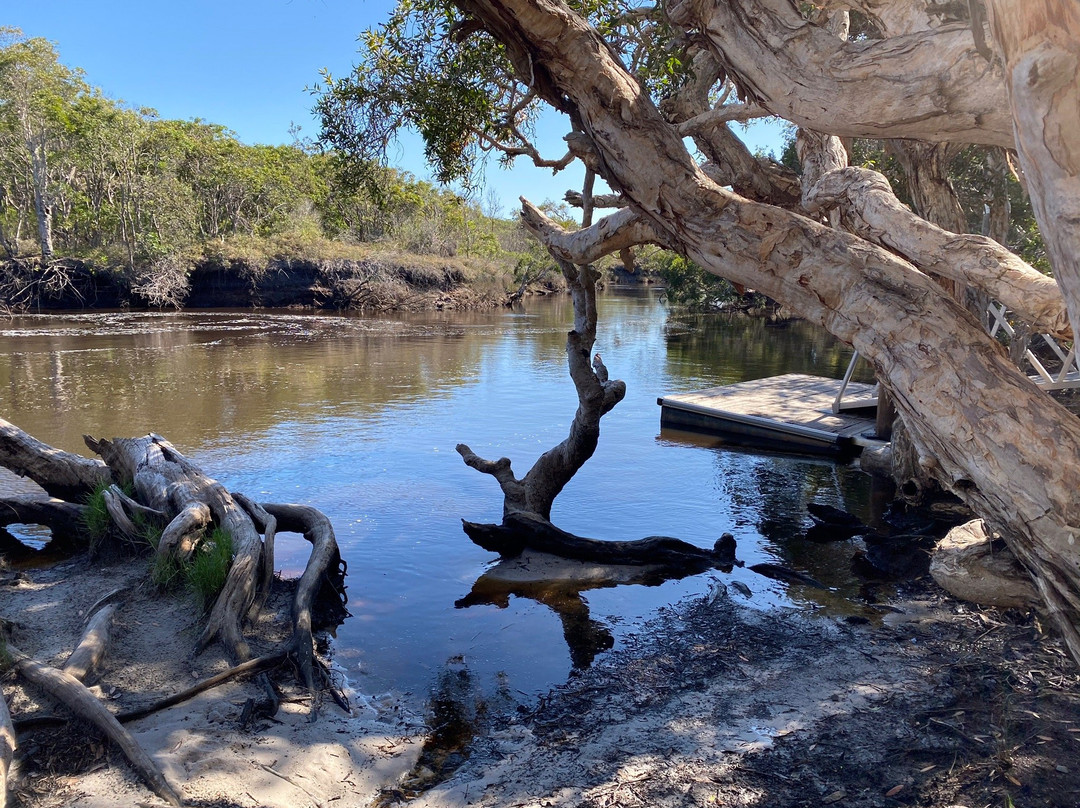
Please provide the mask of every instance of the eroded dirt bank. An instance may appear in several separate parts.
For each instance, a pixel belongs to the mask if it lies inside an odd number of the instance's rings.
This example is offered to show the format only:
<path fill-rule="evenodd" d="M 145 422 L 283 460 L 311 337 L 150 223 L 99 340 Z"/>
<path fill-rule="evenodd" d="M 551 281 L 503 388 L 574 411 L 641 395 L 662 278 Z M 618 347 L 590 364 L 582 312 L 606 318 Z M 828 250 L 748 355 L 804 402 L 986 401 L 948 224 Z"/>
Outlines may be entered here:
<path fill-rule="evenodd" d="M 361 259 L 255 259 L 203 260 L 189 268 L 156 271 L 102 270 L 77 260 L 57 260 L 44 267 L 39 260 L 0 261 L 0 307 L 16 311 L 139 308 L 296 308 L 371 311 L 484 308 L 506 302 L 505 280 L 491 273 L 483 274 L 462 260 L 390 254 Z"/>

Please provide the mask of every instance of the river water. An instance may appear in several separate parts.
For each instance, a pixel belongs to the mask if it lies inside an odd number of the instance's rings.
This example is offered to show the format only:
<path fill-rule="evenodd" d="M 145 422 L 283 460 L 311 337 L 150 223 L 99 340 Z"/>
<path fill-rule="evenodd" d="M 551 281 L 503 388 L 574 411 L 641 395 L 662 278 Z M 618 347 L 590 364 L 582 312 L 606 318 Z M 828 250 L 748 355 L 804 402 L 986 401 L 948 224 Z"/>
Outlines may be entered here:
<path fill-rule="evenodd" d="M 850 467 L 819 460 L 740 452 L 707 440 L 660 433 L 658 396 L 788 372 L 841 376 L 851 352 L 805 322 L 775 326 L 762 318 L 673 315 L 646 290 L 608 293 L 601 298 L 597 347 L 613 376 L 627 381 L 627 398 L 603 420 L 599 450 L 556 501 L 552 520 L 566 530 L 596 538 L 631 539 L 662 533 L 709 547 L 722 532 L 734 533 L 745 562 L 777 561 L 807 570 L 835 590 L 825 595 L 776 583 L 743 569 L 662 583 L 589 590 L 580 597 L 530 592 L 507 593 L 493 605 L 456 606 L 495 559 L 464 536 L 459 520 L 500 521 L 502 496 L 495 481 L 465 466 L 453 448 L 464 441 L 483 457 L 509 456 L 520 476 L 540 453 L 564 438 L 576 404 L 564 357 L 565 334 L 573 318 L 568 298 L 531 299 L 524 309 L 366 317 L 287 312 L 108 313 L 17 316 L 0 324 L 0 414 L 45 442 L 84 454 L 83 433 L 107 437 L 161 433 L 218 480 L 261 501 L 312 503 L 332 519 L 348 570 L 349 619 L 336 631 L 335 660 L 357 686 L 370 694 L 394 689 L 422 699 L 450 658 L 462 660 L 481 689 L 506 688 L 525 701 L 566 678 L 574 662 L 585 665 L 597 648 L 571 651 L 575 629 L 614 642 L 656 610 L 722 582 L 741 581 L 752 591 L 751 605 L 835 606 L 854 593 L 844 549 L 801 541 L 806 500 L 826 502 L 868 517 L 869 479 Z M 278 565 L 286 574 L 300 571 L 308 546 L 299 536 L 278 539 Z"/>

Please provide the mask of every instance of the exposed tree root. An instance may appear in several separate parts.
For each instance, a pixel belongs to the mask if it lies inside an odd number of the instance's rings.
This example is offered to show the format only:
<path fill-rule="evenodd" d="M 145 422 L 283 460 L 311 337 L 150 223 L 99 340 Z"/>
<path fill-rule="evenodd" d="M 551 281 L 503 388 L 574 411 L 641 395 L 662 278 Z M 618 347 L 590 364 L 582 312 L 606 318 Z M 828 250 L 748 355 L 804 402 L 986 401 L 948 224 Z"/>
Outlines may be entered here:
<path fill-rule="evenodd" d="M 62 671 L 80 681 L 85 681 L 88 675 L 98 668 L 106 653 L 110 640 L 112 626 L 117 606 L 109 603 L 92 615 L 78 644 L 63 666 Z"/>
<path fill-rule="evenodd" d="M 7 808 L 7 790 L 8 774 L 16 746 L 15 734 L 10 713 L 5 698 L 0 691 L 0 808 Z"/>
<path fill-rule="evenodd" d="M 279 651 L 255 658 L 229 668 L 196 684 L 191 687 L 141 708 L 121 712 L 116 715 L 118 721 L 125 723 L 139 719 L 184 702 L 210 689 L 240 676 L 269 670 L 282 664 L 289 656 L 289 651 Z"/>
<path fill-rule="evenodd" d="M 328 518 L 315 508 L 302 505 L 263 504 L 265 511 L 276 519 L 279 529 L 303 534 L 312 545 L 312 551 L 304 572 L 297 586 L 293 609 L 293 622 L 294 628 L 292 644 L 296 653 L 303 681 L 310 690 L 315 688 L 315 680 L 313 667 L 314 649 L 312 634 L 312 604 L 330 570 L 337 574 L 342 563 L 331 523 Z M 339 577 L 345 576 L 342 569 Z M 339 581 L 337 590 L 341 592 Z"/>
<path fill-rule="evenodd" d="M 196 552 L 211 527 L 228 535 L 234 551 L 224 587 L 215 600 L 195 650 L 199 651 L 219 639 L 235 667 L 152 705 L 115 716 L 79 681 L 92 674 L 104 657 L 117 605 L 110 603 L 122 589 L 95 603 L 89 624 L 62 671 L 44 666 L 9 646 L 17 673 L 99 728 L 121 748 L 140 776 L 160 797 L 177 806 L 182 800 L 155 764 L 120 725 L 181 702 L 234 677 L 267 670 L 293 658 L 302 684 L 312 692 L 325 685 L 343 709 L 349 709 L 315 654 L 312 611 L 320 592 L 329 592 L 339 615 L 344 612 L 344 568 L 330 521 L 314 507 L 299 505 L 259 505 L 243 495 L 232 495 L 158 435 L 100 441 L 86 436 L 86 443 L 105 461 L 90 460 L 51 448 L 0 419 L 0 464 L 39 483 L 49 493 L 75 501 L 26 496 L 5 500 L 0 508 L 0 525 L 12 522 L 45 524 L 57 532 L 86 540 L 84 499 L 104 484 L 105 509 L 118 532 L 130 541 L 147 541 L 146 524 L 165 526 L 155 551 L 155 559 L 179 563 Z M 280 530 L 302 533 L 312 546 L 306 569 L 298 583 L 292 607 L 292 634 L 283 647 L 254 659 L 241 630 L 245 620 L 256 618 L 273 584 L 275 535 Z M 5 708 L 0 718 L 0 766 L 4 780 L 15 739 Z M 55 719 L 45 716 L 14 722 L 22 728 L 46 724 Z M 134 497 L 126 495 L 113 481 L 133 485 Z"/>
<path fill-rule="evenodd" d="M 259 576 L 256 595 L 250 608 L 247 617 L 250 621 L 256 619 L 263 607 L 268 596 L 274 573 L 274 551 L 277 527 L 277 520 L 260 505 L 242 494 L 233 491 L 233 496 L 255 522 L 257 527 L 263 534 L 263 549 L 262 566 Z"/>

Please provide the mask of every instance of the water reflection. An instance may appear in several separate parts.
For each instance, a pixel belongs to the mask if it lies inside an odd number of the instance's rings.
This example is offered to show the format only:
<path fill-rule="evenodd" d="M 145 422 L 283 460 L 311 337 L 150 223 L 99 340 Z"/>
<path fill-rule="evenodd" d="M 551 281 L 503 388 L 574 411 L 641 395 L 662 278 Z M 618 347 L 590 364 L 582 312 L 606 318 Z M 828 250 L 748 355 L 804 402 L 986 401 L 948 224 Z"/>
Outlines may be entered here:
<path fill-rule="evenodd" d="M 225 485 L 260 500 L 312 504 L 331 517 L 349 569 L 350 612 L 337 634 L 337 661 L 369 691 L 394 688 L 426 693 L 450 656 L 464 656 L 474 681 L 490 689 L 501 681 L 528 695 L 559 681 L 609 635 L 614 639 L 662 605 L 708 590 L 710 576 L 589 589 L 587 604 L 580 593 L 533 597 L 508 590 L 493 605 L 452 608 L 494 560 L 462 534 L 460 519 L 499 521 L 502 497 L 495 482 L 465 467 L 452 448 L 465 441 L 483 456 L 510 456 L 520 469 L 564 438 L 577 401 L 566 371 L 564 345 L 573 314 L 565 297 L 531 301 L 525 311 L 443 312 L 371 318 L 288 312 L 127 313 L 14 317 L 0 331 L 0 414 L 48 443 L 83 454 L 82 433 L 108 437 L 159 432 Z M 790 371 L 841 375 L 851 351 L 803 322 L 776 328 L 745 318 L 671 317 L 649 292 L 602 297 L 597 347 L 614 375 L 628 382 L 627 398 L 605 418 L 597 452 L 554 503 L 553 522 L 574 533 L 612 540 L 671 534 L 708 549 L 722 532 L 735 533 L 743 560 L 788 562 L 846 593 L 833 567 L 791 538 L 805 527 L 801 503 L 813 495 L 870 519 L 868 482 L 856 471 L 829 463 L 758 456 L 658 436 L 657 396 Z M 737 568 L 731 575 L 755 591 L 754 602 L 767 603 L 813 598 Z M 279 546 L 279 565 L 286 574 L 298 573 L 307 557 L 306 542 Z"/>
<path fill-rule="evenodd" d="M 531 550 L 527 550 L 515 557 L 502 559 L 478 578 L 467 595 L 455 602 L 456 609 L 480 605 L 493 605 L 501 609 L 509 608 L 511 596 L 534 601 L 547 607 L 559 617 L 573 668 L 588 668 L 599 653 L 609 649 L 615 644 L 610 625 L 591 616 L 589 603 L 581 594 L 586 591 L 632 585 L 655 587 L 667 582 L 701 574 L 702 568 L 676 570 L 660 565 L 631 566 L 578 561 Z M 710 568 L 724 572 L 731 572 L 733 564 L 717 565 Z"/>

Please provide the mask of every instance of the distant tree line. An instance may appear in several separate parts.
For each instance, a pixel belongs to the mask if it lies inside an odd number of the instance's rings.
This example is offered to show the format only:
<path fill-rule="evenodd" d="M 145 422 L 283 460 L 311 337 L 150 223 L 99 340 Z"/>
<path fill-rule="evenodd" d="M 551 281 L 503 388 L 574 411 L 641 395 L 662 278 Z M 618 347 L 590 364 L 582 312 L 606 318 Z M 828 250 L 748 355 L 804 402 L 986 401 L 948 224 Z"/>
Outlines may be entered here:
<path fill-rule="evenodd" d="M 335 154 L 309 142 L 275 146 L 243 144 L 227 127 L 198 120 L 164 120 L 152 109 L 131 107 L 110 98 L 87 82 L 82 70 L 64 67 L 52 42 L 26 37 L 17 29 L 0 27 L 0 250 L 8 259 L 39 254 L 44 259 L 77 258 L 97 266 L 133 269 L 237 252 L 287 252 L 301 258 L 307 250 L 325 257 L 328 243 L 345 246 L 390 241 L 394 248 L 421 254 L 509 258 L 511 268 L 525 246 L 517 225 L 483 215 L 480 205 L 388 166 L 370 165 L 364 184 L 353 181 L 355 166 L 346 167 Z"/>

